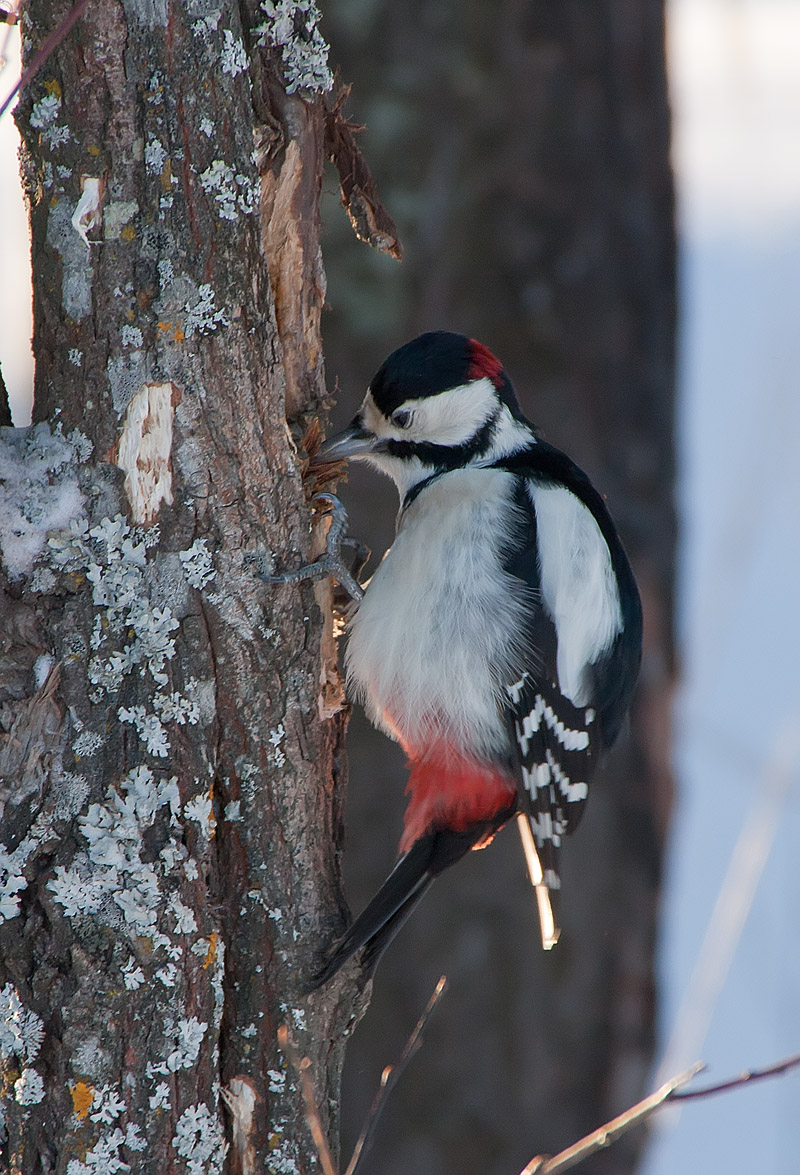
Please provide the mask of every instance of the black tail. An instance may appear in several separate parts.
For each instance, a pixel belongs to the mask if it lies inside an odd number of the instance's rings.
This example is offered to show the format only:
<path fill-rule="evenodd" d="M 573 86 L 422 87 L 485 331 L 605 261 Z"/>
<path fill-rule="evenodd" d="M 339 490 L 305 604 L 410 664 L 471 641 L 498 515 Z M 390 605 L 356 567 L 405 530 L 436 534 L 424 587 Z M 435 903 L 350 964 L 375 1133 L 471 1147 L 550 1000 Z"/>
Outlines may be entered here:
<path fill-rule="evenodd" d="M 370 977 L 386 949 L 437 876 L 446 868 L 459 860 L 474 846 L 497 830 L 511 814 L 504 812 L 497 822 L 485 822 L 461 832 L 437 830 L 421 838 L 401 857 L 376 895 L 335 945 L 323 967 L 313 976 L 306 989 L 311 992 L 324 984 L 360 949 L 364 948 L 361 962 L 364 979 Z"/>

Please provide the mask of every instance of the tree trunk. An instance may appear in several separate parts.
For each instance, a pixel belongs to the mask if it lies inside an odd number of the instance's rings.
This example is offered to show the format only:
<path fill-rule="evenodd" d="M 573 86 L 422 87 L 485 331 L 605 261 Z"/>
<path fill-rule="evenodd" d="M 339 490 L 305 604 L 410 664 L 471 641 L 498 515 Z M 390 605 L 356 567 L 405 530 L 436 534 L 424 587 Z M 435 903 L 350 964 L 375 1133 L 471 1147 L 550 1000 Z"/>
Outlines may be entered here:
<path fill-rule="evenodd" d="M 668 746 L 672 674 L 674 245 L 662 1 L 453 3 L 373 3 L 335 5 L 328 24 L 345 79 L 354 84 L 350 116 L 368 126 L 362 141 L 384 200 L 398 219 L 404 265 L 351 249 L 339 218 L 326 219 L 326 260 L 333 308 L 325 327 L 327 368 L 343 389 L 342 421 L 351 416 L 371 375 L 389 351 L 423 329 L 451 329 L 479 337 L 504 361 L 530 418 L 589 472 L 619 523 L 643 593 L 646 613 L 645 656 L 631 725 L 592 788 L 586 816 L 563 850 L 562 939 L 546 957 L 538 946 L 534 904 L 513 828 L 438 882 L 380 967 L 370 1010 L 348 1053 L 345 1086 L 346 1136 L 358 1128 L 383 1063 L 395 1054 L 442 970 L 452 981 L 411 1079 L 399 1087 L 376 1144 L 374 1167 L 384 1175 L 462 1171 L 507 1175 L 537 1152 L 553 1153 L 632 1103 L 643 1089 L 653 1053 L 655 1005 L 654 950 L 663 839 L 670 801 Z M 384 877 L 400 834 L 406 775 L 401 754 L 359 719 L 352 724 L 348 899 L 359 909 Z M 380 553 L 392 538 L 395 495 L 370 473 L 353 472 L 347 494 L 352 531 Z M 588 1173 L 633 1170 L 643 1139 L 639 1131 L 584 1165 Z"/>
<path fill-rule="evenodd" d="M 313 12 L 290 22 L 266 21 L 255 3 L 214 8 L 170 0 L 88 3 L 81 19 L 26 91 L 18 109 L 33 238 L 36 383 L 33 427 L 0 433 L 3 577 L 0 581 L 0 913 L 0 1051 L 4 1068 L 8 1164 L 14 1172 L 305 1172 L 315 1159 L 294 1077 L 276 1046 L 276 1028 L 285 1021 L 312 1062 L 323 1119 L 335 1138 L 343 1028 L 355 1010 L 343 997 L 304 998 L 301 980 L 342 915 L 337 859 L 342 691 L 333 653 L 328 588 L 267 588 L 256 574 L 265 565 L 293 566 L 312 555 L 322 536 L 312 531 L 296 446 L 325 398 L 319 323 L 325 288 L 317 237 L 324 115 L 319 94 L 330 82 Z M 23 19 L 28 59 L 68 9 L 52 0 L 30 0 Z"/>

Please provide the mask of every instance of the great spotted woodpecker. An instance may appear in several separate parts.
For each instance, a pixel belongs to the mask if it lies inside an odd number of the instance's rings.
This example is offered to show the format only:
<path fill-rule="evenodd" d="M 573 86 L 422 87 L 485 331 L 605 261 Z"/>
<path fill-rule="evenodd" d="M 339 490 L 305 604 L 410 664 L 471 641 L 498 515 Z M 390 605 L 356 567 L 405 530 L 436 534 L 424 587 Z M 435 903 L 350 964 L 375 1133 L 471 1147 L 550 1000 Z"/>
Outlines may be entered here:
<path fill-rule="evenodd" d="M 481 343 L 457 334 L 432 331 L 393 351 L 378 371 L 352 424 L 322 447 L 318 460 L 362 459 L 395 480 L 401 500 L 396 536 L 350 620 L 345 662 L 349 685 L 373 722 L 402 745 L 410 765 L 409 798 L 397 864 L 377 894 L 334 947 L 311 986 L 321 986 L 359 949 L 368 974 L 436 876 L 472 849 L 482 847 L 516 814 L 539 906 L 543 946 L 551 947 L 559 935 L 553 905 L 559 886 L 559 852 L 564 835 L 578 824 L 598 757 L 614 743 L 630 700 L 640 661 L 642 626 L 640 599 L 630 565 L 603 500 L 582 471 L 565 454 L 543 441 L 521 412 L 511 382 L 498 359 Z"/>

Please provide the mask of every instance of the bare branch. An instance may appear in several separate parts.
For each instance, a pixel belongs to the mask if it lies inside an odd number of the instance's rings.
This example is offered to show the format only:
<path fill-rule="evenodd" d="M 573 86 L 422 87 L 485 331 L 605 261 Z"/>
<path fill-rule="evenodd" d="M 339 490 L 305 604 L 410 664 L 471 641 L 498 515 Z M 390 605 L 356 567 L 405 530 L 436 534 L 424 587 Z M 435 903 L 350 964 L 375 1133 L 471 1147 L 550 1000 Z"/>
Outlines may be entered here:
<path fill-rule="evenodd" d="M 762 1069 L 747 1070 L 735 1077 L 720 1083 L 697 1090 L 691 1091 L 674 1092 L 670 1097 L 671 1101 L 698 1099 L 736 1088 L 745 1084 L 782 1074 L 800 1066 L 800 1052 Z"/>
<path fill-rule="evenodd" d="M 365 1156 L 373 1139 L 378 1119 L 389 1095 L 409 1063 L 421 1046 L 423 1032 L 434 1009 L 447 988 L 447 978 L 443 975 L 439 980 L 396 1065 L 389 1065 L 383 1070 L 379 1087 L 345 1173 L 345 1175 L 355 1175 L 361 1161 Z M 308 1057 L 301 1057 L 287 1025 L 283 1025 L 278 1031 L 278 1041 L 281 1048 L 298 1074 L 305 1106 L 306 1118 L 317 1150 L 324 1175 L 337 1175 L 336 1169 L 318 1109 L 310 1073 L 311 1063 Z"/>
<path fill-rule="evenodd" d="M 379 1117 L 387 1099 L 411 1060 L 422 1045 L 422 1034 L 434 1009 L 447 989 L 448 983 L 446 976 L 442 974 L 396 1065 L 389 1065 L 383 1070 L 379 1087 L 345 1173 L 345 1175 L 355 1175 L 361 1161 L 366 1154 L 372 1142 Z"/>
<path fill-rule="evenodd" d="M 745 817 L 705 931 L 703 940 L 663 1058 L 656 1072 L 655 1081 L 664 1080 L 691 1056 L 701 1055 L 713 1013 L 733 961 L 764 869 L 767 863 L 781 818 L 781 814 L 800 759 L 800 727 L 795 718 L 784 723 L 759 779 L 758 788 L 752 807 Z"/>
<path fill-rule="evenodd" d="M 89 0 L 78 0 L 54 31 L 50 33 L 34 55 L 15 86 L 0 107 L 0 117 L 5 112 L 12 102 L 17 93 L 25 88 L 33 79 L 57 47 L 65 38 L 81 16 Z"/>
<path fill-rule="evenodd" d="M 658 1090 L 591 1134 L 586 1136 L 569 1148 L 552 1157 L 538 1156 L 531 1160 L 520 1175 L 555 1175 L 568 1170 L 598 1151 L 609 1146 L 634 1126 L 647 1119 L 665 1102 L 673 1096 L 675 1090 L 692 1080 L 705 1066 L 699 1062 L 683 1073 L 666 1082 Z"/>
<path fill-rule="evenodd" d="M 645 1121 L 667 1102 L 701 1099 L 760 1080 L 780 1075 L 800 1067 L 800 1052 L 760 1069 L 752 1069 L 717 1084 L 693 1091 L 681 1090 L 706 1067 L 701 1061 L 667 1081 L 651 1095 L 555 1156 L 537 1155 L 525 1167 L 519 1175 L 561 1175 L 597 1152 L 610 1146 L 631 1129 Z M 373 1140 L 378 1121 L 387 1099 L 408 1065 L 421 1046 L 423 1032 L 434 1009 L 447 988 L 447 978 L 442 975 L 396 1064 L 386 1066 L 364 1126 L 344 1175 L 355 1175 Z M 316 1103 L 310 1073 L 310 1062 L 307 1057 L 301 1059 L 287 1027 L 283 1025 L 278 1032 L 278 1042 L 300 1077 L 307 1118 L 325 1175 L 337 1175 Z"/>
<path fill-rule="evenodd" d="M 595 1152 L 608 1146 L 634 1126 L 645 1120 L 667 1102 L 694 1100 L 718 1094 L 762 1079 L 776 1076 L 800 1067 L 800 1052 L 762 1069 L 746 1071 L 734 1078 L 695 1091 L 683 1091 L 679 1088 L 686 1084 L 705 1068 L 702 1062 L 697 1063 L 683 1073 L 669 1080 L 654 1093 L 624 1113 L 554 1157 L 537 1156 L 522 1170 L 521 1175 L 556 1175 L 573 1167 Z"/>
<path fill-rule="evenodd" d="M 548 951 L 557 943 L 561 931 L 556 926 L 554 913 L 549 889 L 543 882 L 543 871 L 531 829 L 529 819 L 525 813 L 519 812 L 517 816 L 517 823 L 530 880 L 536 895 L 538 908 L 543 950 Z"/>

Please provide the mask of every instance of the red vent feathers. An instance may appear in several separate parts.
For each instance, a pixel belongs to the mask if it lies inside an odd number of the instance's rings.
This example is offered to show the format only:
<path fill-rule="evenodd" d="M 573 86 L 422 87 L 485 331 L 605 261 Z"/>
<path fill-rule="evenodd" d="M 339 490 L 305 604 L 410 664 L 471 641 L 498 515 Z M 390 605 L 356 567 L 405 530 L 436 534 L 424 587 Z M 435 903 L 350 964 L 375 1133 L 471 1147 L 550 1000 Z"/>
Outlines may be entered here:
<path fill-rule="evenodd" d="M 405 816 L 404 831 L 399 847 L 401 853 L 408 851 L 415 841 L 438 827 L 464 831 L 474 824 L 493 820 L 501 813 L 513 807 L 516 795 L 516 784 L 504 772 L 461 755 L 457 749 L 443 740 L 426 749 L 421 758 L 416 758 L 413 752 L 408 756 L 412 770 L 407 789 L 411 797 Z"/>

